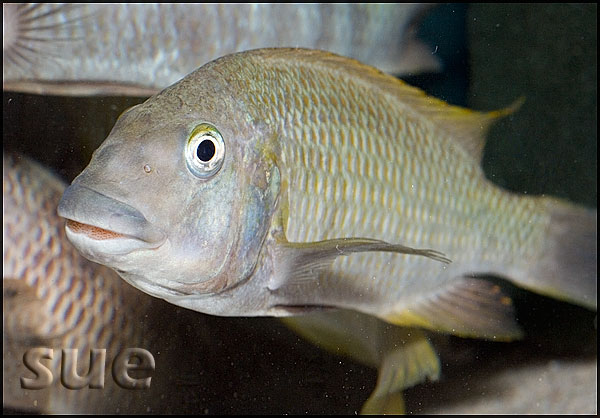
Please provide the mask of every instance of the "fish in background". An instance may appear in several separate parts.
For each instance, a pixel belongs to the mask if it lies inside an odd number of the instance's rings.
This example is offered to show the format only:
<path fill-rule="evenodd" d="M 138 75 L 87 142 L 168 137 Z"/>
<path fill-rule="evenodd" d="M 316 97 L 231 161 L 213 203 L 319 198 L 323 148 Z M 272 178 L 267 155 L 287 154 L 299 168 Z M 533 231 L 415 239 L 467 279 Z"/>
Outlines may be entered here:
<path fill-rule="evenodd" d="M 335 308 L 352 309 L 402 327 L 415 353 L 392 355 L 396 366 L 381 369 L 379 388 L 392 381 L 395 389 L 383 391 L 388 394 L 438 374 L 438 359 L 423 335 L 412 328 L 499 341 L 518 338 L 523 334 L 514 319 L 511 301 L 498 286 L 479 276 L 498 275 L 521 287 L 596 310 L 596 212 L 551 197 L 510 194 L 487 180 L 480 166 L 485 134 L 492 122 L 518 108 L 519 102 L 505 110 L 483 113 L 451 106 L 359 62 L 322 51 L 283 48 L 256 50 L 227 56 L 204 66 L 157 95 L 125 112 L 86 168 L 67 189 L 57 211 L 67 219 L 67 236 L 86 257 L 114 268 L 128 282 L 150 294 L 197 311 L 226 316 L 288 316 Z M 364 332 L 372 326 L 350 321 L 343 334 Z M 386 361 L 386 353 L 368 355 L 357 345 L 356 351 L 376 362 Z M 376 409 L 386 409 L 388 395 L 376 397 Z M 335 333 L 336 324 L 317 331 Z M 385 369 L 393 371 L 391 379 L 383 378 Z"/>
<path fill-rule="evenodd" d="M 151 388 L 142 390 L 125 389 L 116 385 L 112 377 L 111 366 L 116 355 L 126 348 L 144 348 L 156 356 L 157 334 L 151 315 L 160 315 L 162 305 L 122 281 L 112 270 L 86 260 L 68 242 L 65 236 L 63 222 L 56 214 L 56 207 L 65 187 L 64 182 L 37 163 L 25 157 L 10 153 L 3 153 L 3 407 L 39 413 L 97 413 L 150 412 L 157 406 L 153 401 L 165 387 L 165 377 L 157 376 L 162 368 L 161 364 L 152 374 Z M 106 348 L 105 388 L 101 389 L 86 388 L 75 390 L 68 389 L 61 385 L 59 376 L 61 352 L 65 348 L 79 349 L 77 374 L 85 376 L 88 370 L 90 348 Z M 54 348 L 53 359 L 41 360 L 53 373 L 53 384 L 42 389 L 25 389 L 21 387 L 20 378 L 36 379 L 35 373 L 23 364 L 23 355 L 34 347 Z"/>
<path fill-rule="evenodd" d="M 356 58 L 396 75 L 440 70 L 440 63 L 430 49 L 415 37 L 415 22 L 432 6 L 420 4 L 132 4 L 3 4 L 3 90 L 58 95 L 121 95 L 148 96 L 175 82 L 196 68 L 223 55 L 247 49 L 284 46 L 323 49 Z"/>

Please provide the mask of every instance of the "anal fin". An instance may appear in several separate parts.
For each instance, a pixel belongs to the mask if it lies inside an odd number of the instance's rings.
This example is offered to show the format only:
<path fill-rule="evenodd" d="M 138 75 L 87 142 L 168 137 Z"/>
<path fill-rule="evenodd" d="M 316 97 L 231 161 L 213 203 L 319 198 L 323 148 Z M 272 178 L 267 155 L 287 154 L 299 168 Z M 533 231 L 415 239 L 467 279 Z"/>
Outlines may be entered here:
<path fill-rule="evenodd" d="M 306 339 L 331 352 L 349 357 L 358 362 L 379 369 L 376 387 L 360 411 L 364 414 L 385 413 L 400 414 L 404 412 L 403 390 L 428 380 L 437 380 L 440 372 L 440 363 L 436 352 L 423 331 L 417 329 L 394 326 L 370 315 L 348 310 L 339 310 L 322 313 L 314 313 L 302 316 L 282 318 L 284 323 Z"/>
<path fill-rule="evenodd" d="M 464 337 L 482 338 L 493 340 L 508 341 L 522 337 L 522 331 L 516 322 L 514 315 L 514 310 L 511 299 L 503 294 L 499 286 L 482 279 L 464 277 L 455 280 L 432 294 L 428 295 L 409 306 L 403 304 L 402 308 L 381 317 L 393 324 L 405 326 L 417 326 L 444 333 L 448 333 Z"/>

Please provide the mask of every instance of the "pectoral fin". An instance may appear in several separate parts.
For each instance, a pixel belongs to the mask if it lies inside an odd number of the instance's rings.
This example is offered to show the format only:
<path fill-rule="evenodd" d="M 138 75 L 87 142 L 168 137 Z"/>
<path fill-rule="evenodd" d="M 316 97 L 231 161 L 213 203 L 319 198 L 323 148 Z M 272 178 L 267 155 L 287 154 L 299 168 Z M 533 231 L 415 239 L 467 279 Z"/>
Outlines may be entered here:
<path fill-rule="evenodd" d="M 285 283 L 312 280 L 316 278 L 329 267 L 334 260 L 339 256 L 362 252 L 379 251 L 422 256 L 444 263 L 451 263 L 441 252 L 429 249 L 416 249 L 397 244 L 391 244 L 380 240 L 365 238 L 344 238 L 305 243 L 291 243 L 279 236 L 274 247 L 275 255 L 274 260 L 275 274 L 269 285 L 269 290 L 276 290 Z"/>
<path fill-rule="evenodd" d="M 514 316 L 514 310 L 511 299 L 503 294 L 499 286 L 482 279 L 472 278 L 459 278 L 444 286 L 437 291 L 418 300 L 408 306 L 405 305 L 382 317 L 395 325 L 424 327 L 439 332 L 449 333 L 464 337 L 471 337 L 495 340 L 512 340 L 522 337 L 522 331 L 516 322 Z"/>

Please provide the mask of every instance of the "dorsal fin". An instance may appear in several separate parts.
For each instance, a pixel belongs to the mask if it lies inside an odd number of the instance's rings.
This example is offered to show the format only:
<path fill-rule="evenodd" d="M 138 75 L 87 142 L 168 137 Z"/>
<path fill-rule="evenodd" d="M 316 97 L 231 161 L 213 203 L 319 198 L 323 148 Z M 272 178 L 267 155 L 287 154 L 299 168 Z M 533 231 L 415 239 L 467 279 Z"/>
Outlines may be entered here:
<path fill-rule="evenodd" d="M 462 148 L 466 151 L 480 164 L 481 161 L 487 133 L 492 124 L 500 118 L 509 115 L 519 109 L 525 99 L 521 97 L 505 108 L 493 111 L 485 112 L 480 112 L 456 106 L 451 105 L 441 100 L 428 96 L 423 93 L 423 98 L 415 100 L 413 105 L 419 112 L 428 116 L 439 126 L 444 130 L 452 133 L 453 138 L 459 143 Z"/>
<path fill-rule="evenodd" d="M 488 112 L 480 112 L 457 106 L 451 105 L 442 100 L 430 96 L 420 89 L 409 85 L 401 80 L 362 63 L 356 60 L 324 51 L 295 48 L 267 48 L 244 53 L 258 56 L 271 62 L 279 62 L 286 66 L 297 66 L 308 65 L 313 69 L 319 68 L 338 73 L 343 72 L 355 81 L 367 84 L 371 87 L 380 88 L 384 94 L 391 95 L 397 99 L 397 103 L 409 112 L 423 115 L 443 130 L 450 133 L 460 146 L 478 162 L 481 161 L 487 131 L 493 122 L 516 111 L 524 101 L 523 96 L 506 108 Z"/>

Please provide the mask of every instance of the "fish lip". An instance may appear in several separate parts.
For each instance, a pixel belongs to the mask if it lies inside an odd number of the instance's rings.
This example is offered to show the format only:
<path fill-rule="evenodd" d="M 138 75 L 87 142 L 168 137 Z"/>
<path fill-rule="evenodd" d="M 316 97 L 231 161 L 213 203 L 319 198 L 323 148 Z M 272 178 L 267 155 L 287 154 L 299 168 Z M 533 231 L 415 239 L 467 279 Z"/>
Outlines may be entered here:
<path fill-rule="evenodd" d="M 99 192 L 79 183 L 74 183 L 65 190 L 57 209 L 58 215 L 68 220 L 102 229 L 123 236 L 122 238 L 115 238 L 110 240 L 126 239 L 140 241 L 141 247 L 148 248 L 155 248 L 161 245 L 166 239 L 166 234 L 146 220 L 141 212 L 129 205 Z M 67 224 L 66 229 L 72 234 L 77 234 L 70 229 Z M 92 237 L 86 235 L 87 239 L 95 241 Z"/>

